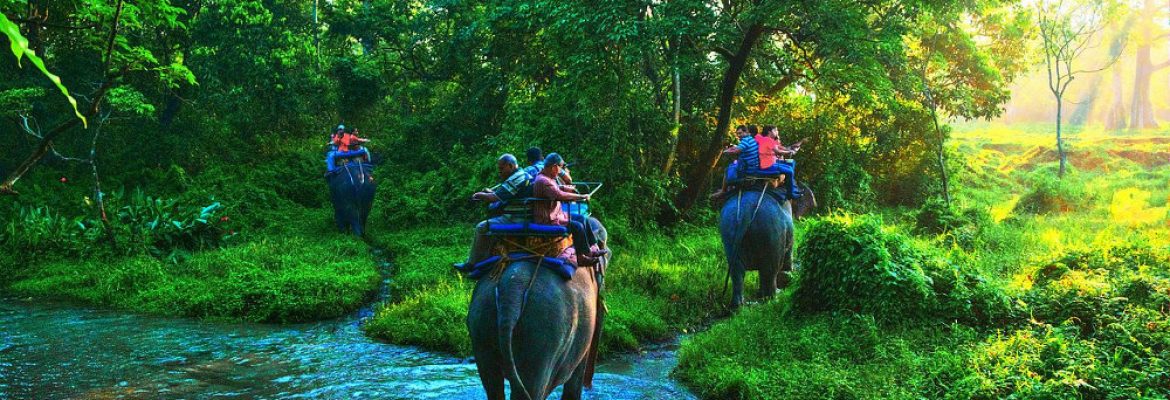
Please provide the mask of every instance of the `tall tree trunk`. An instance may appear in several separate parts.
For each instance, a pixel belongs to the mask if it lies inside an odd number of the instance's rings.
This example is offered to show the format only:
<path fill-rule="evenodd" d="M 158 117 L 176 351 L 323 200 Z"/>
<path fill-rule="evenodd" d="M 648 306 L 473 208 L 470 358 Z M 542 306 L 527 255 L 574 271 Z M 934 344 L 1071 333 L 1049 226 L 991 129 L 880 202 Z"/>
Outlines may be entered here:
<path fill-rule="evenodd" d="M 1148 43 L 1144 43 L 1136 50 L 1136 63 L 1132 105 L 1130 119 L 1130 129 L 1134 130 L 1149 129 L 1157 129 L 1158 125 L 1153 116 L 1152 103 L 1149 97 L 1151 76 L 1153 72 L 1153 66 L 1151 60 L 1151 47 Z"/>
<path fill-rule="evenodd" d="M 673 97 L 673 122 L 672 133 L 670 139 L 670 148 L 667 159 L 662 171 L 665 174 L 670 174 L 673 168 L 677 155 L 677 150 L 679 138 L 681 131 L 681 98 L 680 75 L 679 70 L 676 64 L 673 69 L 672 79 Z"/>
<path fill-rule="evenodd" d="M 1120 66 L 1114 66 L 1112 69 L 1112 97 L 1111 104 L 1106 119 L 1105 126 L 1106 130 L 1115 131 L 1123 130 L 1127 128 L 1126 113 L 1124 101 L 1122 76 Z"/>
<path fill-rule="evenodd" d="M 1152 103 L 1150 97 L 1150 87 L 1151 75 L 1156 71 L 1163 68 L 1168 64 L 1153 65 L 1151 58 L 1151 52 L 1154 39 L 1152 33 L 1153 18 L 1159 11 L 1152 0 L 1144 0 L 1138 23 L 1140 30 L 1139 46 L 1135 53 L 1135 72 L 1133 96 L 1129 125 L 1130 130 L 1157 129 L 1158 125 L 1154 118 Z"/>
<path fill-rule="evenodd" d="M 736 52 L 727 59 L 728 65 L 723 76 L 719 91 L 717 124 L 707 143 L 699 151 L 699 158 L 692 163 L 684 175 L 685 188 L 676 196 L 673 209 L 662 210 L 669 216 L 664 221 L 677 222 L 697 203 L 701 195 L 709 189 L 711 174 L 719 160 L 731 121 L 735 96 L 740 79 L 749 61 L 751 52 L 763 33 L 763 25 L 757 22 L 747 28 Z"/>
<path fill-rule="evenodd" d="M 1057 138 L 1057 145 L 1059 164 L 1058 178 L 1063 178 L 1066 171 L 1066 157 L 1062 135 L 1062 109 L 1063 107 L 1062 96 L 1057 96 L 1056 134 Z"/>

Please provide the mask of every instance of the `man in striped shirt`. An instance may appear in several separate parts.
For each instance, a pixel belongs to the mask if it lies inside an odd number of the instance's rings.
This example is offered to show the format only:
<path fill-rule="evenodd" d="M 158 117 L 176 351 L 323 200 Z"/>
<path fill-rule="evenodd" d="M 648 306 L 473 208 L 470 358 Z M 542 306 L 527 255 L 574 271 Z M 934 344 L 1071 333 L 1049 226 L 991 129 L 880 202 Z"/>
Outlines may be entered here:
<path fill-rule="evenodd" d="M 523 170 L 519 168 L 517 159 L 511 154 L 504 154 L 497 159 L 498 174 L 502 182 L 494 187 L 473 194 L 472 200 L 490 202 L 492 210 L 501 214 L 479 223 L 475 229 L 475 237 L 468 259 L 466 263 L 456 263 L 455 267 L 462 270 L 464 266 L 472 265 L 489 256 L 492 248 L 496 245 L 496 241 L 486 235 L 490 224 L 500 224 L 524 222 L 532 218 L 531 212 L 520 203 L 532 194 L 531 179 Z"/>
<path fill-rule="evenodd" d="M 738 159 L 730 164 L 726 173 L 721 189 L 711 195 L 711 201 L 717 201 L 728 193 L 727 184 L 729 181 L 733 182 L 737 181 L 745 170 L 750 169 L 759 169 L 760 162 L 759 151 L 759 146 L 755 138 L 755 133 L 757 129 L 755 125 L 748 126 L 740 125 L 736 129 L 736 134 L 740 139 L 739 145 L 731 146 L 724 150 L 723 154 L 738 154 Z"/>

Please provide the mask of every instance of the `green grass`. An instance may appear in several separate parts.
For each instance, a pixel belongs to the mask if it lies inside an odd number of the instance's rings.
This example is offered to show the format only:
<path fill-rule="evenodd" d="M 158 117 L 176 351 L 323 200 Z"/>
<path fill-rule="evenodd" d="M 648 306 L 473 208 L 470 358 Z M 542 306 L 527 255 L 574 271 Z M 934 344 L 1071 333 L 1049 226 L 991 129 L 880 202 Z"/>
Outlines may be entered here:
<path fill-rule="evenodd" d="M 183 263 L 170 264 L 149 256 L 138 256 L 114 260 L 56 261 L 30 269 L 27 276 L 11 284 L 10 291 L 23 296 L 62 297 L 139 312 L 207 318 L 224 318 L 269 322 L 300 322 L 340 316 L 359 307 L 380 281 L 373 260 L 363 242 L 338 235 L 330 235 L 324 239 L 289 237 L 256 241 L 237 246 L 198 253 Z"/>
<path fill-rule="evenodd" d="M 1056 181 L 1054 159 L 1043 150 L 1050 139 L 1040 126 L 1023 131 L 980 131 L 957 134 L 957 145 L 968 158 L 967 169 L 955 176 L 955 204 L 985 212 L 989 219 L 962 220 L 914 240 L 942 249 L 952 264 L 974 275 L 987 295 L 1005 296 L 1012 306 L 996 318 L 969 320 L 942 313 L 890 317 L 886 312 L 898 293 L 882 290 L 883 281 L 900 282 L 888 276 L 850 276 L 871 268 L 859 253 L 830 255 L 833 245 L 825 254 L 850 270 L 816 275 L 819 287 L 852 287 L 863 281 L 878 288 L 851 294 L 861 305 L 832 301 L 813 313 L 791 311 L 798 288 L 772 302 L 747 309 L 684 341 L 675 375 L 705 399 L 1004 398 L 1041 399 L 1072 398 L 1170 398 L 1166 359 L 1170 359 L 1170 277 L 1170 224 L 1167 219 L 1169 160 L 1156 161 L 1169 147 L 1159 139 L 1128 137 L 1115 140 L 1107 135 L 1084 131 L 1070 149 L 1079 160 L 1066 178 Z M 898 262 L 898 241 L 886 241 L 884 252 L 850 231 L 818 232 L 804 240 L 853 242 L 880 256 L 872 259 Z M 916 210 L 882 210 L 887 232 L 910 231 Z M 926 306 L 920 299 L 906 298 L 896 310 Z M 870 301 L 884 302 L 882 307 L 861 306 Z M 933 289 L 938 292 L 938 278 L 932 275 Z M 902 266 L 918 269 L 912 259 Z M 801 243 L 814 250 L 817 244 Z"/>
<path fill-rule="evenodd" d="M 726 269 L 718 236 L 713 230 L 695 228 L 683 231 L 675 237 L 650 234 L 639 235 L 637 241 L 627 239 L 614 246 L 614 258 L 607 271 L 607 303 L 610 311 L 603 336 L 602 351 L 606 353 L 633 350 L 647 343 L 666 340 L 677 332 L 691 330 L 725 312 L 727 299 L 720 297 Z M 375 233 L 374 241 L 386 247 L 395 257 L 395 270 L 390 301 L 364 327 L 370 336 L 394 343 L 415 345 L 465 356 L 471 353 L 465 322 L 471 292 L 475 282 L 464 279 L 451 268 L 449 264 L 466 258 L 472 230 L 469 226 Z"/>
<path fill-rule="evenodd" d="M 284 148 L 272 150 L 276 161 L 248 168 L 213 165 L 194 178 L 180 167 L 143 170 L 143 177 L 125 176 L 111 178 L 113 188 L 119 179 L 151 183 L 140 189 L 153 196 L 180 200 L 182 211 L 220 201 L 225 207 L 212 222 L 233 235 L 219 247 L 193 251 L 173 260 L 149 256 L 138 238 L 150 237 L 150 241 L 175 239 L 141 234 L 142 224 L 119 221 L 122 206 L 131 207 L 130 191 L 112 189 L 106 201 L 120 245 L 110 248 L 95 228 L 80 234 L 73 216 L 91 216 L 84 185 L 27 186 L 25 194 L 13 200 L 12 214 L 21 205 L 44 205 L 58 218 L 39 218 L 0 226 L 0 288 L 22 296 L 69 299 L 136 312 L 204 318 L 273 322 L 301 322 L 336 317 L 353 311 L 369 300 L 380 282 L 377 266 L 367 244 L 356 238 L 335 233 L 331 213 L 316 157 Z M 52 172 L 42 168 L 29 182 L 52 182 Z"/>

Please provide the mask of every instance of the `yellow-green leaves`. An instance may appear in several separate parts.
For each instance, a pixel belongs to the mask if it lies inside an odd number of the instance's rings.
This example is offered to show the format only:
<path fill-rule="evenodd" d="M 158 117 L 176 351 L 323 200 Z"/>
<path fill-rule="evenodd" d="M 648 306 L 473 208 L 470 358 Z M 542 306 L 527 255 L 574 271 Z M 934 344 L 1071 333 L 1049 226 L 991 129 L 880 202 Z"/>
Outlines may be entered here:
<path fill-rule="evenodd" d="M 28 48 L 28 41 L 20 32 L 18 26 L 7 18 L 4 14 L 0 14 L 0 29 L 8 38 L 12 52 L 16 58 L 18 66 L 23 58 L 27 57 L 49 80 L 53 82 L 56 86 L 66 98 L 73 108 L 75 114 L 87 128 L 87 119 L 79 112 L 76 99 L 71 96 L 59 77 L 49 71 L 45 66 L 43 60 Z"/>

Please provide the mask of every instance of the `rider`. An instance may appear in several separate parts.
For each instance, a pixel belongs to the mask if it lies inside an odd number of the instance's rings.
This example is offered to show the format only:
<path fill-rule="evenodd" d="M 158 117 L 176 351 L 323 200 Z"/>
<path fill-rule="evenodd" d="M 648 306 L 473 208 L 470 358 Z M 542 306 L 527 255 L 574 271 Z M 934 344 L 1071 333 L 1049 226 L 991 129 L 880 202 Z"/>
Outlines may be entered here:
<path fill-rule="evenodd" d="M 536 178 L 544 168 L 545 164 L 543 152 L 539 147 L 532 147 L 526 150 L 526 158 L 529 164 L 524 170 L 532 179 Z M 561 168 L 561 172 L 557 177 L 557 183 L 564 185 L 572 185 L 572 179 L 570 172 L 567 168 Z"/>
<path fill-rule="evenodd" d="M 472 195 L 472 200 L 491 202 L 493 208 L 502 209 L 503 214 L 481 221 L 475 228 L 474 241 L 468 259 L 465 263 L 456 263 L 455 267 L 461 270 L 466 266 L 474 265 L 481 260 L 488 257 L 491 250 L 497 242 L 486 234 L 490 225 L 523 222 L 531 217 L 524 211 L 518 213 L 510 212 L 509 205 L 515 200 L 522 200 L 531 194 L 531 180 L 525 172 L 519 168 L 517 160 L 512 154 L 503 154 L 497 160 L 498 175 L 501 183 L 492 188 L 483 190 Z"/>
<path fill-rule="evenodd" d="M 575 214 L 571 216 L 562 209 L 561 201 L 581 201 L 590 199 L 590 195 L 573 193 L 572 186 L 560 185 L 555 180 L 565 166 L 563 158 L 558 153 L 550 153 L 544 162 L 544 167 L 533 183 L 533 197 L 547 199 L 552 201 L 535 202 L 534 207 L 534 222 L 541 224 L 567 226 L 572 236 L 578 266 L 590 266 L 598 264 L 598 258 L 610 253 L 606 248 L 594 251 L 590 248 L 593 241 L 590 237 L 593 230 L 585 217 Z"/>
<path fill-rule="evenodd" d="M 795 160 L 789 158 L 798 151 L 804 140 L 800 141 L 789 147 L 783 146 L 780 140 L 777 127 L 770 125 L 764 128 L 763 135 L 755 137 L 760 144 L 760 172 L 777 172 L 785 177 L 788 199 L 798 199 L 803 194 L 796 186 L 794 173 Z M 782 158 L 778 163 L 777 157 Z"/>
<path fill-rule="evenodd" d="M 736 183 L 742 174 L 741 171 L 745 169 L 758 169 L 760 160 L 758 143 L 755 139 L 755 135 L 756 127 L 753 125 L 749 127 L 744 125 L 738 125 L 735 132 L 740 141 L 737 146 L 731 146 L 724 150 L 723 154 L 739 154 L 738 159 L 734 161 L 729 165 L 724 177 L 723 183 L 720 189 L 711 195 L 711 200 L 716 201 L 729 193 L 728 186 L 728 182 Z"/>
<path fill-rule="evenodd" d="M 334 132 L 330 136 L 329 142 L 327 144 L 329 149 L 326 154 L 327 173 L 335 169 L 334 157 L 337 152 L 339 147 L 337 143 L 342 135 L 344 134 L 345 128 L 344 124 L 339 124 Z"/>

